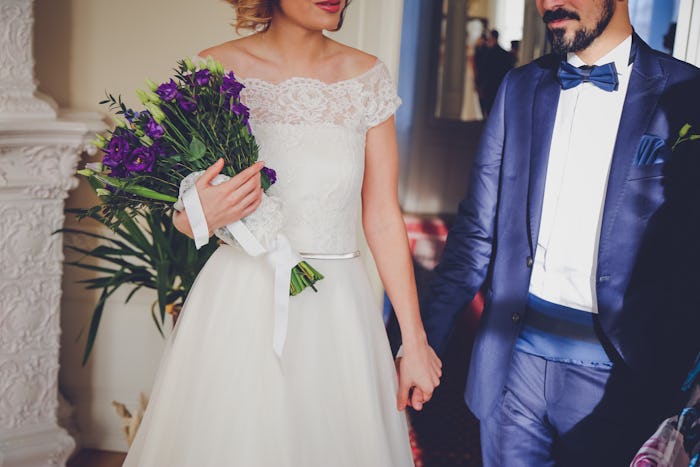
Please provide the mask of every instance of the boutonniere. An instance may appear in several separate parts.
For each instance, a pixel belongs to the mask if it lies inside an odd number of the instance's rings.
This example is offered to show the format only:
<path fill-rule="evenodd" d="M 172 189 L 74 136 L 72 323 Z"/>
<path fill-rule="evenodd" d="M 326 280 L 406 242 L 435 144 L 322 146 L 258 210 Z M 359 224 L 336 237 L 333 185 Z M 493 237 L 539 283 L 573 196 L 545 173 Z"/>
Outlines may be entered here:
<path fill-rule="evenodd" d="M 687 141 L 691 141 L 695 140 L 700 139 L 700 134 L 695 133 L 691 133 L 692 125 L 686 123 L 679 132 L 679 135 L 676 141 L 672 147 L 672 151 L 675 151 L 676 147 L 680 144 Z"/>

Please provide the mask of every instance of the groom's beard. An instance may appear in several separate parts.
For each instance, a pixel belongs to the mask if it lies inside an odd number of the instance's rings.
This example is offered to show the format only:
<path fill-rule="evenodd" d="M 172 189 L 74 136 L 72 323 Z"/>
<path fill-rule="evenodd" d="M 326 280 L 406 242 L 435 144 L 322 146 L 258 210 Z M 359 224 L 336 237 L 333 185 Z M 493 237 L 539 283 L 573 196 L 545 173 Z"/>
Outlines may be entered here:
<path fill-rule="evenodd" d="M 594 28 L 590 29 L 583 26 L 579 29 L 575 31 L 573 38 L 565 38 L 566 29 L 561 28 L 551 29 L 547 27 L 547 35 L 552 45 L 553 51 L 557 54 L 564 55 L 570 52 L 577 52 L 585 49 L 605 30 L 613 16 L 615 7 L 615 0 L 605 0 L 603 4 L 603 11 Z M 547 10 L 543 16 L 543 21 L 547 24 L 550 22 L 561 19 L 572 19 L 580 21 L 580 17 L 576 12 L 567 10 L 563 8 L 553 10 Z"/>

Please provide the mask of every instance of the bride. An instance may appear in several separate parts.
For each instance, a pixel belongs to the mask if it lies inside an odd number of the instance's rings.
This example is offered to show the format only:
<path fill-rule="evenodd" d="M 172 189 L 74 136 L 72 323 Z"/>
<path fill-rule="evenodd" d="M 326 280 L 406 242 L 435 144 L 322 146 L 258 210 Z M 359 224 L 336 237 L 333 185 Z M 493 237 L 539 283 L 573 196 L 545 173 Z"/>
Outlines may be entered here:
<path fill-rule="evenodd" d="M 200 273 L 168 343 L 142 425 L 126 459 L 124 466 L 359 467 L 400 467 L 413 465 L 404 412 L 407 405 L 420 410 L 440 381 L 441 363 L 427 343 L 419 312 L 407 237 L 397 199 L 398 156 L 393 115 L 400 102 L 386 67 L 377 58 L 328 39 L 322 31 L 339 29 L 349 0 L 228 0 L 237 12 L 236 29 L 254 29 L 253 35 L 212 47 L 199 54 L 219 61 L 245 85 L 240 98 L 250 109 L 250 124 L 260 148 L 260 159 L 277 171 L 277 181 L 268 192 L 284 200 L 284 232 L 295 249 L 326 278 L 317 283 L 317 294 L 308 289 L 290 299 L 286 340 L 280 357 L 273 350 L 273 270 L 264 259 L 251 257 L 237 247 L 221 245 Z M 223 169 L 221 161 L 209 168 L 196 184 L 209 232 L 251 214 L 261 202 L 259 163 L 219 186 L 208 184 Z M 402 334 L 403 354 L 394 367 L 380 311 L 356 245 L 361 201 L 361 222 L 385 288 L 396 311 Z M 173 217 L 177 229 L 192 237 L 192 231 L 186 211 Z"/>

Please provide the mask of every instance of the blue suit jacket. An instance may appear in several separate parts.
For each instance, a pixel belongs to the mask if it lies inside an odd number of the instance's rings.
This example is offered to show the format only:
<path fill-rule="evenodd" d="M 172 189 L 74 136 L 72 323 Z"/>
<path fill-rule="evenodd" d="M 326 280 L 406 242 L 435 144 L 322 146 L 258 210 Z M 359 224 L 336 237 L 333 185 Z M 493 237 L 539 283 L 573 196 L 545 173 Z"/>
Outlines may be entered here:
<path fill-rule="evenodd" d="M 599 313 L 595 323 L 602 341 L 617 364 L 630 369 L 645 381 L 665 381 L 672 392 L 678 389 L 700 346 L 700 245 L 698 181 L 700 152 L 677 159 L 669 151 L 683 123 L 696 121 L 700 111 L 700 70 L 651 49 L 635 35 L 632 47 L 634 64 L 613 154 L 605 202 L 599 247 L 596 286 Z M 466 198 L 462 201 L 435 276 L 421 300 L 424 322 L 430 343 L 442 353 L 456 316 L 483 286 L 485 294 L 485 308 L 474 345 L 466 391 L 467 404 L 479 418 L 489 413 L 500 396 L 525 311 L 533 256 L 539 228 L 548 156 L 560 89 L 556 76 L 559 57 L 547 56 L 509 73 L 502 85 L 482 136 Z"/>

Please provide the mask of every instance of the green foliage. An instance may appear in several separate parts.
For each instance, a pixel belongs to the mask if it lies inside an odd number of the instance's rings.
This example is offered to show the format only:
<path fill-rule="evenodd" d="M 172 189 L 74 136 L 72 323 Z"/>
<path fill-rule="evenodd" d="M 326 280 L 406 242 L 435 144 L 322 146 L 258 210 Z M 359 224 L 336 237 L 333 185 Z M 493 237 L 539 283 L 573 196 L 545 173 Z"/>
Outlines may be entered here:
<path fill-rule="evenodd" d="M 162 336 L 166 317 L 166 305 L 182 305 L 199 272 L 218 245 L 213 241 L 198 251 L 191 240 L 177 231 L 172 224 L 171 211 L 144 209 L 136 211 L 119 211 L 107 214 L 98 206 L 86 209 L 76 209 L 67 211 L 77 215 L 79 219 L 87 217 L 93 219 L 111 230 L 111 235 L 104 235 L 79 229 L 65 228 L 58 232 L 80 235 L 98 240 L 98 247 L 87 249 L 66 244 L 66 248 L 83 255 L 80 259 L 65 263 L 96 273 L 97 277 L 80 281 L 88 290 L 100 290 L 100 296 L 93 311 L 82 363 L 86 364 L 91 354 L 107 299 L 123 286 L 131 289 L 126 299 L 127 303 L 139 289 L 143 288 L 155 290 L 158 297 L 151 310 L 153 320 Z M 86 261 L 91 258 L 99 260 L 97 265 Z"/>

